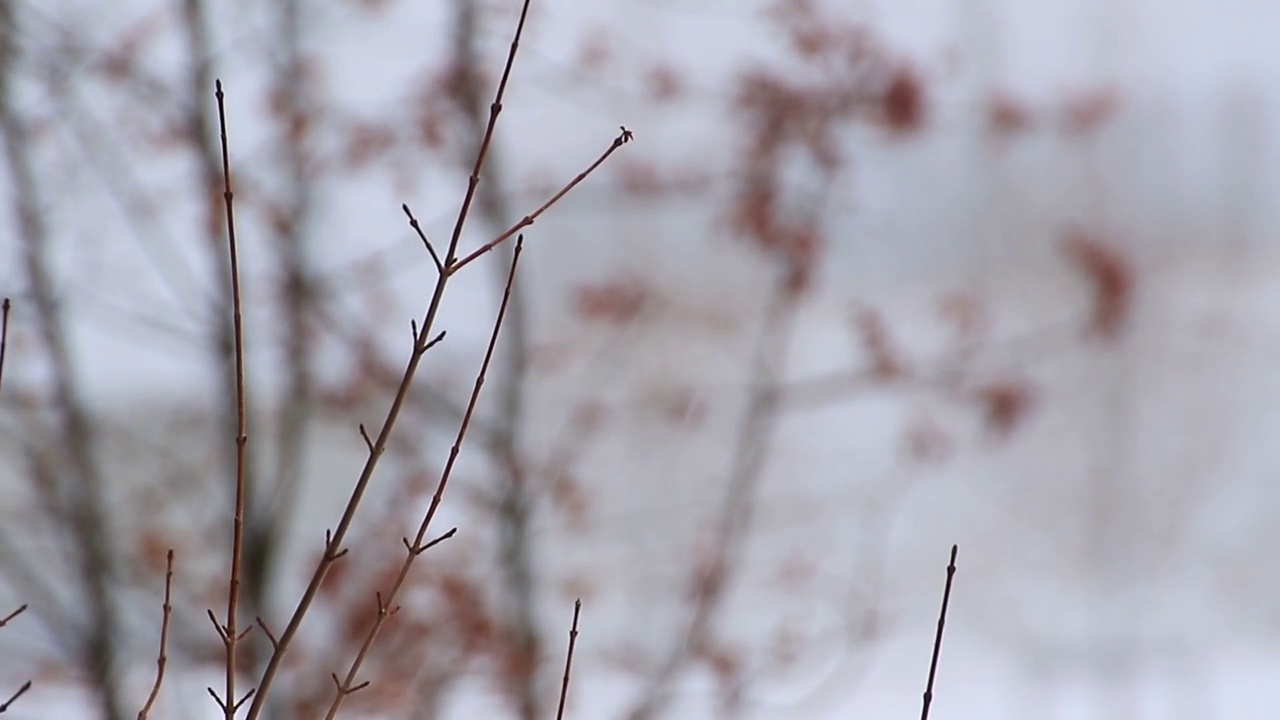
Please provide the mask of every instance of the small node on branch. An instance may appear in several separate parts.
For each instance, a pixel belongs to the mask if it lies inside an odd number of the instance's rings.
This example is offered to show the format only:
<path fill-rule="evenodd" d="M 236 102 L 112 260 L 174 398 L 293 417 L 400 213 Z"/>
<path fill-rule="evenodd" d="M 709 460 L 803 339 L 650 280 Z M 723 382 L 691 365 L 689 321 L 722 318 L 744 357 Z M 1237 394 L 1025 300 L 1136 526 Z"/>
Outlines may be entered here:
<path fill-rule="evenodd" d="M 335 550 L 333 546 L 334 544 L 331 530 L 325 530 L 326 537 L 325 546 L 326 550 L 325 555 L 330 562 L 334 562 L 347 554 L 348 549 Z"/>
<path fill-rule="evenodd" d="M 628 130 L 625 126 L 620 126 L 621 133 L 620 140 L 622 144 L 626 144 L 634 139 L 634 135 L 633 131 Z"/>
<path fill-rule="evenodd" d="M 375 450 L 373 442 L 371 440 L 363 423 L 358 424 L 360 434 L 363 439 L 370 454 L 373 454 Z"/>
<path fill-rule="evenodd" d="M 946 570 L 946 578 L 940 611 L 938 617 L 936 631 L 927 681 L 922 700 L 922 709 L 921 720 L 928 720 L 931 705 L 933 697 L 933 690 L 943 637 L 951 590 L 956 568 L 955 564 L 958 551 L 958 545 L 953 545 L 950 552 L 949 563 Z"/>

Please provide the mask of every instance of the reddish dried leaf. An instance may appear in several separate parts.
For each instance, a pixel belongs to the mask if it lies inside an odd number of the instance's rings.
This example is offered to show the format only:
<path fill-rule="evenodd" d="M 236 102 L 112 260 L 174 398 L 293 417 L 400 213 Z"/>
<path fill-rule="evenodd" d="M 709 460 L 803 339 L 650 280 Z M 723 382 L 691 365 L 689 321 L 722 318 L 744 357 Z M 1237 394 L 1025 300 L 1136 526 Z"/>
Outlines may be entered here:
<path fill-rule="evenodd" d="M 650 302 L 650 290 L 637 279 L 628 277 L 580 287 L 575 292 L 574 304 L 576 312 L 584 319 L 616 326 L 626 324 L 636 319 Z"/>
<path fill-rule="evenodd" d="M 877 377 L 886 380 L 898 378 L 906 374 L 906 365 L 890 339 L 889 332 L 881 314 L 873 308 L 865 308 L 855 311 L 853 318 L 853 324 L 863 351 L 869 356 L 873 374 Z"/>
<path fill-rule="evenodd" d="M 1067 258 L 1091 283 L 1093 294 L 1093 305 L 1089 327 L 1090 333 L 1107 340 L 1114 340 L 1122 330 L 1131 313 L 1136 284 L 1136 274 L 1131 262 L 1119 249 L 1106 243 L 1100 238 L 1077 228 L 1068 229 L 1061 243 L 1061 247 Z"/>
<path fill-rule="evenodd" d="M 579 48 L 576 64 L 581 71 L 598 71 L 605 68 L 613 56 L 612 47 L 606 30 L 597 28 L 584 38 Z"/>
<path fill-rule="evenodd" d="M 1008 437 L 1027 416 L 1034 406 L 1035 395 L 1031 386 L 1026 382 L 1014 380 L 1006 380 L 992 382 L 975 390 L 973 394 L 983 409 L 984 420 L 989 430 L 1001 438 Z"/>
<path fill-rule="evenodd" d="M 646 79 L 649 97 L 658 102 L 669 102 L 681 96 L 684 90 L 684 84 L 679 73 L 671 66 L 667 64 L 661 64 L 651 69 Z"/>
<path fill-rule="evenodd" d="M 991 130 L 1000 136 L 1009 136 L 1030 131 L 1034 127 L 1035 121 L 1034 114 L 1026 105 L 1006 94 L 998 94 L 989 100 L 988 113 L 988 121 Z"/>
<path fill-rule="evenodd" d="M 925 98 L 923 81 L 915 71 L 908 67 L 901 67 L 894 73 L 884 93 L 882 100 L 882 111 L 883 121 L 888 128 L 898 133 L 907 133 L 919 130 L 923 125 L 925 118 Z"/>
<path fill-rule="evenodd" d="M 395 149 L 397 138 L 396 132 L 388 126 L 371 123 L 357 123 L 347 131 L 343 153 L 343 161 L 347 168 L 353 170 L 363 168 L 379 160 Z"/>

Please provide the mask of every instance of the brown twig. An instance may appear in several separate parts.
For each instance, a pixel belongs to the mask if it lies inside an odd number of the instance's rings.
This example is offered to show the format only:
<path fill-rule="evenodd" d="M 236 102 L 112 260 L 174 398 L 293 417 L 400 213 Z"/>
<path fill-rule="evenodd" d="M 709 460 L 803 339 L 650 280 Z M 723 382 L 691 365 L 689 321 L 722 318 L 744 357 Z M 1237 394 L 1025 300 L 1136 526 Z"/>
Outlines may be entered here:
<path fill-rule="evenodd" d="M 556 718 L 559 720 L 563 719 L 570 680 L 571 668 L 578 630 L 579 617 L 582 603 L 580 599 L 576 599 L 574 607 L 574 614 L 569 636 L 565 665 Z"/>
<path fill-rule="evenodd" d="M 412 543 L 405 539 L 407 554 L 384 599 L 379 596 L 378 613 L 343 680 L 338 683 L 334 699 L 326 716 L 326 720 L 333 720 L 346 697 L 368 683 L 354 684 L 358 672 L 390 612 L 388 608 L 393 602 L 406 581 L 415 560 L 439 540 L 425 544 L 425 539 L 443 498 L 480 397 L 488 370 L 494 356 L 497 343 L 510 300 L 511 292 L 523 247 L 523 236 L 519 236 L 517 241 L 500 307 L 491 332 L 485 354 L 475 380 L 468 404 L 429 506 Z M 452 529 L 445 537 L 453 535 Z"/>
<path fill-rule="evenodd" d="M 28 605 L 25 603 L 0 620 L 0 628 L 2 628 L 15 618 L 20 615 L 28 609 Z"/>
<path fill-rule="evenodd" d="M 32 681 L 28 680 L 6 701 L 0 705 L 0 714 L 4 713 L 9 707 L 14 702 L 22 695 L 29 690 L 32 685 Z M 0 620 L 0 628 L 2 628 L 15 618 L 27 610 L 28 606 L 25 603 Z M 7 330 L 7 314 L 9 302 L 7 298 L 4 300 L 5 324 Z M 0 359 L 3 354 L 0 350 Z M 2 362 L 0 362 L 0 367 L 2 367 Z"/>
<path fill-rule="evenodd" d="M 933 696 L 933 690 L 937 667 L 941 649 L 945 623 L 953 580 L 956 570 L 957 545 L 952 545 L 949 563 L 946 570 L 947 574 L 941 607 L 937 622 L 936 632 L 927 682 L 923 697 L 921 720 L 928 720 L 929 713 Z"/>
<path fill-rule="evenodd" d="M 10 307 L 11 305 L 9 297 L 5 297 L 0 305 L 2 309 L 2 321 L 0 321 L 0 386 L 2 386 L 4 363 L 7 345 L 7 335 Z"/>
<path fill-rule="evenodd" d="M 452 263 L 446 263 L 446 268 L 449 273 L 455 273 L 481 256 L 489 252 L 525 228 L 533 224 L 544 212 L 561 199 L 593 172 L 618 149 L 633 139 L 634 134 L 623 126 L 619 135 L 603 153 L 587 168 L 566 184 L 556 193 L 533 212 L 525 216 L 513 226 L 463 258 Z"/>
<path fill-rule="evenodd" d="M 246 458 L 247 432 L 241 290 L 238 263 L 238 251 L 235 232 L 233 193 L 231 180 L 224 95 L 221 80 L 215 80 L 215 93 L 218 109 L 225 208 L 228 240 L 234 343 L 237 428 L 235 439 L 236 447 L 236 484 L 234 504 L 231 563 L 229 573 L 229 593 L 225 623 L 218 630 L 225 647 L 225 696 L 220 702 L 227 720 L 234 720 L 237 708 L 247 697 L 236 700 L 236 650 L 242 635 L 238 629 L 237 618 L 240 591 L 246 485 Z M 250 626 L 245 629 L 245 633 L 251 630 Z"/>
<path fill-rule="evenodd" d="M 164 679 L 167 662 L 167 644 L 172 612 L 171 593 L 174 557 L 174 551 L 170 548 L 167 553 L 166 562 L 165 587 L 159 652 L 157 659 L 157 672 L 153 686 L 143 708 L 138 713 L 137 720 L 145 720 L 158 697 Z"/>
<path fill-rule="evenodd" d="M 15 701 L 29 690 L 33 684 L 31 680 L 27 680 L 12 696 L 2 704 L 0 704 L 0 714 L 6 712 Z"/>
<path fill-rule="evenodd" d="M 789 290 L 783 273 L 772 290 L 753 360 L 750 396 L 734 444 L 729 479 L 717 520 L 712 548 L 704 566 L 697 569 L 693 582 L 693 607 L 687 624 L 680 630 L 671 649 L 651 677 L 638 701 L 627 716 L 631 720 L 647 720 L 658 715 L 668 701 L 670 688 L 676 676 L 705 644 L 710 627 L 741 557 L 743 545 L 752 520 L 779 414 L 782 368 L 795 326 L 798 296 Z"/>

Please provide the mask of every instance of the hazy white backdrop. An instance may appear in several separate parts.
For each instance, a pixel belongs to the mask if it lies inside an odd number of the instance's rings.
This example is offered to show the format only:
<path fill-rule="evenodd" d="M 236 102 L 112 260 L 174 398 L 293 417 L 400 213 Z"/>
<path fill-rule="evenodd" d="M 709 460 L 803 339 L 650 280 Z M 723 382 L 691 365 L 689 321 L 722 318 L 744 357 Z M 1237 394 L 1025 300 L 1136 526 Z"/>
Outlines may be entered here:
<path fill-rule="evenodd" d="M 993 344 L 981 362 L 1033 381 L 1036 400 L 1025 424 L 1004 440 L 962 415 L 956 454 L 937 465 L 903 461 L 902 427 L 933 405 L 918 392 L 879 391 L 785 419 L 767 469 L 741 586 L 724 612 L 725 634 L 746 648 L 766 648 L 778 624 L 792 622 L 808 648 L 794 669 L 761 675 L 749 690 L 750 717 L 899 717 L 917 714 L 948 547 L 960 544 L 960 567 L 933 717 L 1272 718 L 1280 656 L 1280 485 L 1280 380 L 1280 208 L 1270 199 L 1280 194 L 1280 6 L 1263 0 L 832 0 L 824 4 L 870 25 L 925 78 L 929 112 L 920 133 L 903 142 L 868 130 L 844 135 L 852 168 L 836 181 L 822 227 L 832 242 L 814 290 L 805 298 L 786 374 L 797 379 L 839 371 L 859 359 L 847 325 L 854 303 L 879 307 L 913 357 L 930 357 L 946 339 L 934 307 L 947 292 L 979 293 L 988 303 Z M 573 176 L 626 125 L 637 141 L 530 231 L 525 270 L 540 342 L 573 348 L 571 364 L 530 390 L 531 447 L 554 445 L 583 396 L 627 408 L 625 419 L 578 460 L 593 505 L 589 539 L 555 531 L 562 518 L 545 511 L 536 521 L 548 576 L 567 586 L 590 580 L 573 705 L 574 717 L 608 717 L 635 689 L 603 659 L 615 642 L 658 652 L 680 606 L 668 602 L 719 490 L 727 453 L 767 270 L 744 246 L 726 240 L 720 214 L 740 148 L 730 128 L 737 73 L 784 55 L 760 3 L 731 0 L 538 0 L 497 134 L 508 185 L 519 210 L 539 204 L 550 181 Z M 197 241 L 140 243 L 71 152 L 51 155 L 49 172 L 89 199 L 56 217 L 56 275 L 86 393 L 120 423 L 138 423 L 144 409 L 208 401 L 206 352 L 193 333 L 215 277 Z M 374 255 L 389 285 L 378 326 L 386 356 L 399 357 L 430 290 L 431 263 L 404 224 L 398 203 L 409 202 L 434 238 L 447 234 L 463 183 L 455 167 L 397 167 L 394 182 L 353 176 L 321 187 L 315 205 L 316 267 L 334 273 Z M 322 54 L 335 103 L 372 118 L 406 113 L 423 61 L 448 52 L 448 3 L 400 3 L 374 14 L 355 2 L 307 6 L 307 44 Z M 1112 345 L 1019 342 L 1077 324 L 1090 312 L 1089 284 L 1063 260 L 1057 243 L 1065 226 L 1091 227 L 1132 257 L 1138 288 L 1126 334 Z M 274 138 L 263 135 L 262 2 L 215 3 L 215 70 L 228 86 L 234 164 L 270 154 Z M 314 552 L 319 527 L 333 522 L 364 457 L 352 421 L 316 431 L 293 552 Z M 1114 115 L 1084 139 L 1040 129 L 1009 139 L 989 132 L 993 97 L 1045 109 L 1100 89 L 1117 100 Z M 450 331 L 433 378 L 468 380 L 497 304 L 485 272 L 455 286 L 442 326 Z M 38 32 L 108 39 L 160 2 L 19 2 Z M 641 322 L 618 330 L 584 324 L 567 300 L 576 284 L 623 275 L 660 290 Z M 167 212 L 153 238 L 180 238 L 197 219 L 189 170 L 180 161 L 127 158 Z M 688 193 L 645 197 L 624 191 L 627 162 L 696 171 L 705 181 Z M 248 328 L 253 389 L 267 400 L 283 388 L 264 341 L 282 332 L 269 313 L 250 313 Z M 480 50 L 495 63 L 505 52 L 517 2 L 490 2 Z M 86 712 L 45 683 L 13 710 L 21 718 Z M 688 390 L 708 413 L 698 434 L 662 422 L 671 395 Z M 0 291 L 20 302 L 25 284 L 17 241 L 0 234 Z M 241 240 L 249 304 L 274 281 L 254 273 L 268 252 L 248 227 Z M 539 610 L 549 638 L 561 639 L 572 597 L 550 589 Z M 658 103 L 639 68 L 676 67 L 684 91 Z M 695 676 L 677 706 L 681 717 L 707 717 L 712 711 Z M 42 376 L 18 348 L 6 366 L 5 390 Z M 353 277 L 351 299 L 329 299 L 349 323 L 366 313 Z M 480 711 L 487 693 L 479 687 L 457 697 L 457 717 Z M 845 643 L 853 618 L 875 624 L 873 644 Z M 777 582 L 788 558 L 804 558 L 805 581 Z M 579 61 L 591 41 L 608 49 L 598 68 Z M 145 688 L 151 669 L 143 646 L 135 680 Z M 5 657 L 9 685 L 27 670 Z M 111 97 L 83 97 L 81 103 L 110 107 Z M 466 521 L 446 500 L 448 520 Z M 164 68 L 164 46 L 148 61 Z"/>

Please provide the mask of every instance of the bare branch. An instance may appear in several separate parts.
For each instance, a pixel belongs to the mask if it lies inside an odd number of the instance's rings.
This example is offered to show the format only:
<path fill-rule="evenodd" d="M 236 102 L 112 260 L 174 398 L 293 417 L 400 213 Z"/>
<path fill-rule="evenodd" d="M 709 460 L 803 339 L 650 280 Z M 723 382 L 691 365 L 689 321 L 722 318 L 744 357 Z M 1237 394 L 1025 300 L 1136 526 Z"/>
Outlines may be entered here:
<path fill-rule="evenodd" d="M 9 298 L 5 297 L 0 305 L 0 309 L 2 309 L 2 321 L 0 321 L 0 388 L 2 386 L 4 363 L 7 345 L 7 339 L 9 315 L 11 302 Z"/>
<path fill-rule="evenodd" d="M 490 251 L 535 222 L 545 211 L 560 200 L 598 168 L 611 155 L 634 136 L 623 127 L 623 131 L 610 145 L 590 166 L 579 174 L 533 212 L 527 215 L 506 231 L 456 262 L 447 264 L 448 273 L 454 273 Z"/>
<path fill-rule="evenodd" d="M 228 241 L 234 341 L 237 429 L 235 438 L 236 450 L 236 470 L 231 561 L 228 582 L 228 601 L 225 624 L 222 632 L 226 655 L 225 668 L 225 694 L 222 706 L 227 720 L 234 720 L 236 688 L 236 652 L 238 643 L 243 637 L 237 630 L 237 619 L 240 591 L 243 544 L 244 514 L 246 494 L 246 457 L 247 435 L 242 308 L 241 292 L 234 218 L 233 192 L 231 179 L 224 92 L 221 81 L 216 79 L 215 83 L 219 122 L 223 182 L 223 193 Z"/>
<path fill-rule="evenodd" d="M 157 673 L 153 686 L 143 707 L 137 715 L 137 720 L 146 720 L 159 694 L 164 679 L 167 662 L 167 645 L 172 611 L 171 596 L 174 556 L 173 548 L 167 551 L 166 565 L 164 601 L 162 608 L 162 618 L 160 644 L 157 661 Z"/>
<path fill-rule="evenodd" d="M 923 696 L 921 720 L 928 720 L 929 713 L 933 696 L 933 690 L 937 667 L 941 649 L 945 623 L 953 581 L 956 570 L 957 545 L 953 545 L 951 549 L 949 563 L 946 570 L 946 580 L 942 602 L 938 619 L 929 672 L 926 687 Z"/>
<path fill-rule="evenodd" d="M 563 719 L 570 680 L 571 667 L 578 631 L 578 626 L 581 607 L 581 599 L 576 599 L 574 607 L 574 615 L 570 631 L 568 647 L 556 718 L 559 720 Z"/>
<path fill-rule="evenodd" d="M 0 713 L 6 712 L 14 702 L 29 690 L 32 686 L 32 680 L 27 680 L 12 696 L 2 704 L 0 704 Z"/>
<path fill-rule="evenodd" d="M 409 551 L 386 595 L 386 603 L 392 603 L 407 579 L 413 563 L 425 548 L 452 535 L 452 531 L 431 544 L 423 546 L 424 540 L 442 500 L 466 436 L 470 421 L 476 409 L 485 378 L 495 353 L 496 346 L 511 297 L 511 292 L 523 247 L 523 235 L 517 241 L 503 296 L 480 369 L 477 373 L 469 401 L 430 504 L 412 543 L 405 543 Z M 349 691 L 358 672 L 383 627 L 386 617 L 385 613 L 379 613 L 372 624 L 330 706 L 325 720 L 331 720 L 335 717 Z"/>

